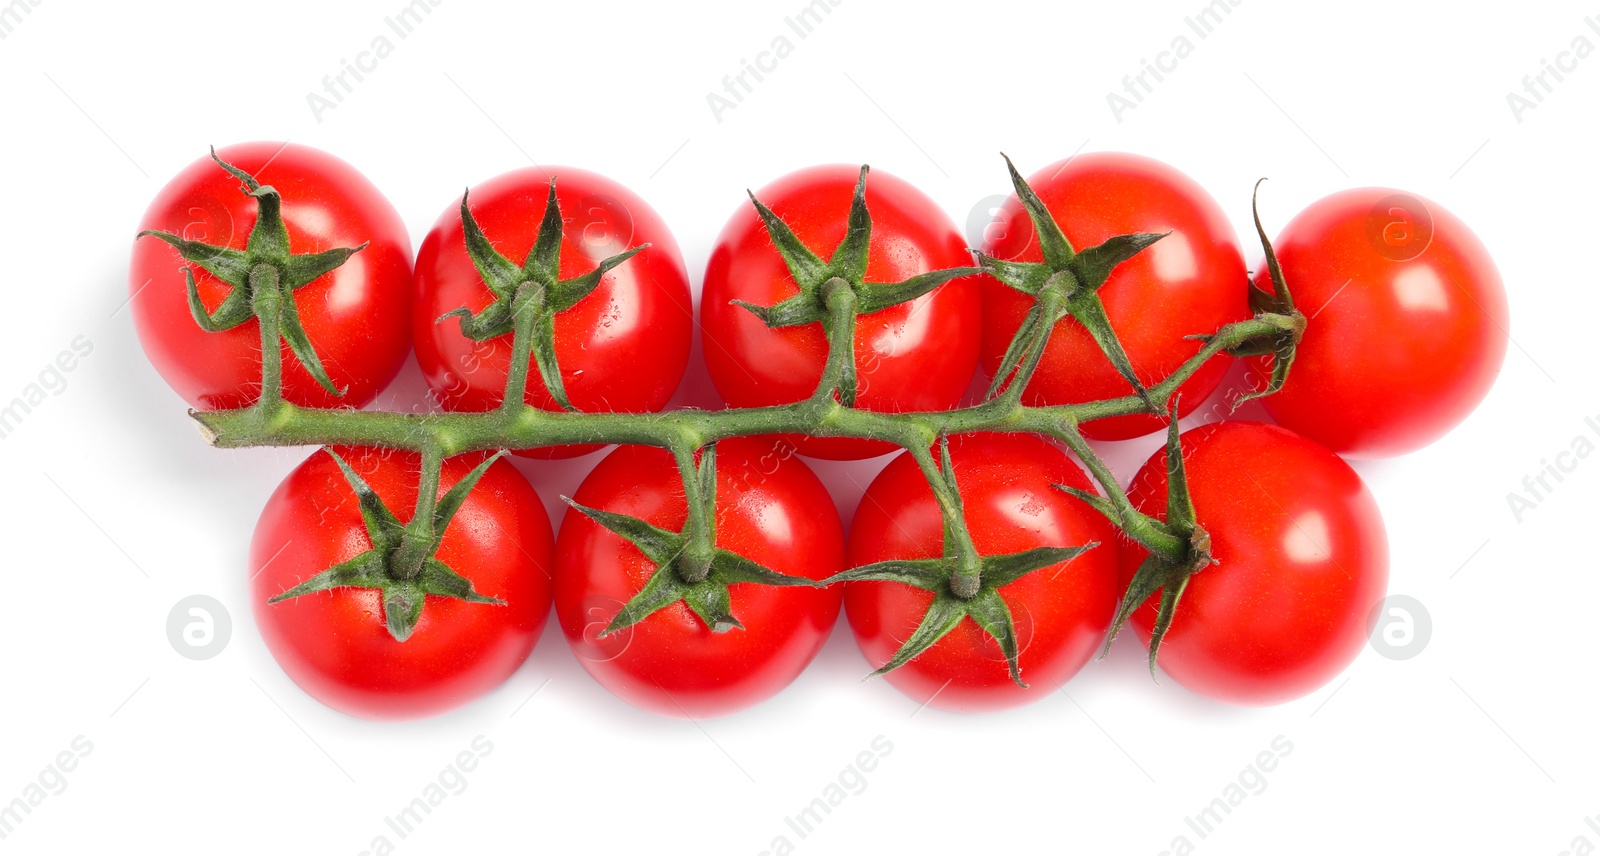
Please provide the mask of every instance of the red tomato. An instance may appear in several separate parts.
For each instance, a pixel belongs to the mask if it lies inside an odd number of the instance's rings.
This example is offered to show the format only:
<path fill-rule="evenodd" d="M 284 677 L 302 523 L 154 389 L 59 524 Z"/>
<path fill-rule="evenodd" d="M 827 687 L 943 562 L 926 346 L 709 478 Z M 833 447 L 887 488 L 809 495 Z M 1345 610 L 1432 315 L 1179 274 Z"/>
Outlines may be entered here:
<path fill-rule="evenodd" d="M 292 254 L 302 254 L 369 244 L 339 267 L 293 293 L 301 321 L 335 388 L 346 388 L 345 396 L 334 396 L 322 388 L 281 341 L 284 399 L 294 404 L 322 408 L 366 405 L 395 377 L 410 348 L 411 249 L 406 227 L 393 207 L 369 181 L 346 162 L 318 150 L 296 144 L 257 142 L 224 147 L 216 155 L 279 191 Z M 187 302 L 184 267 L 193 271 L 201 301 L 214 313 L 232 287 L 184 259 L 174 248 L 150 236 L 135 242 L 129 277 L 132 315 L 144 351 L 168 384 L 192 406 L 203 411 L 244 407 L 258 399 L 262 377 L 260 328 L 256 318 L 217 334 L 202 330 L 192 316 Z M 242 250 L 256 219 L 257 201 L 243 192 L 241 183 L 206 156 L 189 165 L 162 189 L 141 219 L 139 228 L 166 231 L 190 240 Z"/>
<path fill-rule="evenodd" d="M 1385 595 L 1388 573 L 1387 540 L 1378 506 L 1358 475 L 1341 459 L 1319 445 L 1280 427 L 1255 422 L 1222 422 L 1191 429 L 1180 437 L 1197 523 L 1210 534 L 1215 564 L 1192 575 L 1157 654 L 1161 671 L 1195 693 L 1232 704 L 1269 705 L 1300 697 L 1324 685 L 1353 661 L 1367 639 L 1366 616 Z M 1164 519 L 1167 484 L 1165 451 L 1153 455 L 1135 477 L 1127 493 L 1136 509 Z M 1154 596 L 1132 614 L 1130 622 L 1148 646 L 1160 597 Z M 1127 542 L 1120 553 L 1125 584 L 1148 553 Z"/>
<path fill-rule="evenodd" d="M 1500 276 L 1485 247 L 1464 223 L 1436 203 L 1391 189 L 1365 188 L 1339 192 L 1314 203 L 1291 220 L 1274 245 L 1283 273 L 1298 308 L 1310 319 L 1284 389 L 1262 401 L 1275 421 L 1347 457 L 1382 458 L 1414 451 L 1445 435 L 1483 400 L 1499 372 L 1508 343 L 1508 305 Z M 1270 292 L 1272 287 L 1264 269 L 1256 283 Z"/>
<path fill-rule="evenodd" d="M 1075 249 L 1082 250 L 1122 234 L 1170 232 L 1167 236 L 1117 268 L 1098 291 L 1107 315 L 1137 376 L 1149 387 L 1165 379 L 1203 346 L 1185 336 L 1212 333 L 1224 324 L 1249 318 L 1247 274 L 1239 245 L 1229 220 L 1203 188 L 1175 168 L 1145 157 L 1119 153 L 1089 153 L 1052 164 L 1027 179 Z M 1031 405 L 1071 404 L 1126 396 L 1133 392 L 1082 325 L 1069 318 L 1057 323 L 1023 399 Z M 1034 299 L 986 278 L 982 366 L 991 378 Z M 984 242 L 983 252 L 1002 260 L 1040 262 L 1043 257 L 1032 225 L 1015 194 L 1004 203 Z M 1138 437 L 1164 427 L 1164 419 L 1149 414 L 1085 422 L 1084 434 L 1094 439 L 1115 440 Z M 1188 414 L 1208 397 L 1226 372 L 1232 358 L 1218 354 L 1179 388 L 1181 413 Z"/>
<path fill-rule="evenodd" d="M 1095 490 L 1088 477 L 1063 450 L 1033 435 L 980 434 L 952 438 L 951 457 L 973 542 L 982 556 L 1011 553 L 1043 546 L 1077 546 L 1099 541 L 1099 546 L 1064 564 L 1043 568 L 998 589 L 1013 614 L 1019 646 L 1021 675 L 1032 687 L 1025 690 L 1011 681 L 1004 656 L 993 638 L 969 617 L 930 648 L 885 676 L 889 683 L 918 702 L 949 711 L 972 712 L 1009 708 L 1043 699 L 1078 672 L 1102 644 L 1118 602 L 1116 530 L 1086 503 L 1050 486 L 1054 483 Z M 909 453 L 893 460 L 867 488 L 852 523 L 847 562 L 852 567 L 893 559 L 935 558 L 943 554 L 942 521 L 935 497 Z M 861 651 L 874 667 L 886 663 L 917 627 L 934 595 L 899 582 L 847 582 L 845 611 Z"/>
<path fill-rule="evenodd" d="M 603 260 L 646 242 L 652 246 L 606 274 L 594 291 L 555 320 L 555 349 L 568 399 L 578 411 L 647 412 L 663 409 L 675 391 L 687 366 L 693 320 L 688 279 L 678 246 L 663 220 L 645 201 L 621 185 L 600 175 L 571 167 L 529 168 L 504 174 L 471 189 L 468 202 L 474 217 L 498 252 L 520 266 L 533 246 L 546 205 L 549 181 L 555 175 L 558 201 L 564 221 L 559 273 L 563 280 L 590 272 Z M 413 330 L 418 362 L 436 399 L 449 411 L 486 411 L 501 405 L 512 353 L 512 335 L 477 343 L 463 335 L 455 318 L 436 323 L 442 315 L 463 306 L 480 313 L 493 299 L 466 250 L 458 197 L 441 215 L 419 249 Z M 544 410 L 558 410 L 531 359 L 525 401 Z M 569 457 L 595 451 L 599 445 L 536 450 L 533 457 Z"/>
<path fill-rule="evenodd" d="M 557 540 L 556 615 L 582 666 L 610 691 L 636 707 L 662 715 L 697 719 L 734 713 L 769 698 L 791 683 L 817 654 L 838 616 L 841 595 L 837 588 L 778 587 L 739 583 L 730 587 L 732 613 L 744 627 L 714 634 L 683 602 L 675 603 L 618 632 L 599 636 L 622 606 L 643 588 L 655 568 L 636 547 L 575 511 L 567 512 Z M 820 579 L 842 569 L 843 532 L 831 498 L 809 467 L 769 439 L 726 440 L 717 445 L 716 545 L 784 574 Z M 603 459 L 582 483 L 573 500 L 588 507 L 635 516 L 661 528 L 680 532 L 688 514 L 682 486 L 670 453 L 650 447 L 622 446 Z"/>
<path fill-rule="evenodd" d="M 255 617 L 270 652 L 293 681 L 319 701 L 344 713 L 374 719 L 412 718 L 439 713 L 473 700 L 505 681 L 531 653 L 550 608 L 552 530 L 534 488 L 506 461 L 498 461 L 485 472 L 447 528 L 435 557 L 473 583 L 477 593 L 505 601 L 503 606 L 428 595 L 417 626 L 405 642 L 396 641 L 385 625 L 381 594 L 375 589 L 339 588 L 268 604 L 268 600 L 323 570 L 372 548 L 355 493 L 334 460 L 319 450 L 292 472 L 270 497 L 252 541 L 250 593 Z M 416 499 L 420 462 L 416 454 L 366 448 L 336 448 L 400 521 L 409 520 Z M 440 496 L 484 459 L 480 454 L 446 460 L 441 479 Z"/>
<path fill-rule="evenodd" d="M 731 407 L 751 407 L 786 404 L 809 398 L 821 379 L 828 347 L 821 323 L 772 330 L 750 312 L 729 302 L 735 299 L 769 307 L 800 292 L 754 208 L 746 202 L 730 219 L 716 242 L 706 270 L 701 309 L 704 354 L 713 383 Z M 957 405 L 969 387 L 977 362 L 981 310 L 972 277 L 952 281 L 914 300 L 857 318 L 854 357 L 859 375 L 858 408 L 879 412 L 947 410 Z M 872 227 L 866 282 L 897 282 L 930 271 L 973 264 L 955 225 L 933 201 L 909 183 L 875 169 L 867 177 L 866 200 Z M 844 237 L 859 168 L 845 165 L 814 166 L 788 174 L 758 191 L 756 197 L 783 219 L 810 250 L 826 261 Z M 790 438 L 805 455 L 833 459 L 860 459 L 884 454 L 896 448 L 886 442 L 843 438 Z"/>

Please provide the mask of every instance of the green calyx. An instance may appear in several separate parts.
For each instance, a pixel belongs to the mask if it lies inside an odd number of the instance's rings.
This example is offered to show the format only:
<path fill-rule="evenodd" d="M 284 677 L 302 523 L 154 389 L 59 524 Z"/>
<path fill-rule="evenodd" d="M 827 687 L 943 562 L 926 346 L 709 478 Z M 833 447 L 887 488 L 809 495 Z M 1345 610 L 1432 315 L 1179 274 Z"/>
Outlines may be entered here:
<path fill-rule="evenodd" d="M 944 555 L 939 558 L 916 560 L 889 560 L 847 570 L 821 581 L 821 585 L 857 581 L 884 581 L 902 583 L 933 593 L 934 597 L 919 624 L 888 662 L 868 676 L 879 676 L 899 668 L 929 648 L 969 617 L 995 640 L 1006 659 L 1010 677 L 1020 687 L 1029 687 L 1022 679 L 1019 662 L 1019 644 L 1012 614 L 999 589 L 1036 571 L 1069 561 L 1098 545 L 1098 541 L 1075 547 L 1042 547 L 1011 554 L 980 556 L 973 546 L 961 515 L 959 496 L 946 438 L 941 437 L 937 480 L 929 478 L 944 513 Z M 954 496 L 954 516 L 946 506 Z"/>
<path fill-rule="evenodd" d="M 1274 249 L 1261 222 L 1258 204 L 1259 188 L 1265 178 L 1258 180 L 1252 195 L 1252 212 L 1255 227 L 1263 249 L 1274 291 L 1268 293 L 1250 283 L 1248 297 L 1249 305 L 1257 320 L 1273 323 L 1279 328 L 1273 335 L 1258 337 L 1226 351 L 1237 357 L 1272 355 L 1272 371 L 1267 386 L 1240 396 L 1232 403 L 1232 410 L 1249 401 L 1276 393 L 1286 383 L 1299 343 L 1303 337 L 1308 320 L 1296 307 L 1289 291 Z M 1190 337 L 1209 342 L 1212 337 L 1203 335 Z"/>
<path fill-rule="evenodd" d="M 867 165 L 862 165 L 853 195 L 845 235 L 826 262 L 811 251 L 782 219 L 750 192 L 749 197 L 800 292 L 768 308 L 737 299 L 731 302 L 753 313 L 771 329 L 821 323 L 830 340 L 830 358 L 839 362 L 825 373 L 826 392 L 837 392 L 842 406 L 853 406 L 857 388 L 853 351 L 853 332 L 856 316 L 874 313 L 917 298 L 954 279 L 979 273 L 979 268 L 961 267 L 932 271 L 895 283 L 877 283 L 864 281 L 868 262 L 872 223 L 866 200 Z"/>
<path fill-rule="evenodd" d="M 1036 367 L 1055 324 L 1071 316 L 1089 332 L 1115 368 L 1152 412 L 1161 412 L 1137 376 L 1110 322 L 1098 293 L 1115 268 L 1169 234 L 1140 233 L 1113 237 L 1101 244 L 1079 251 L 1074 249 L 1049 210 L 1003 153 L 1016 194 L 1033 225 L 1044 257 L 1041 263 L 1006 261 L 978 252 L 979 264 L 984 271 L 1011 288 L 1036 299 L 1009 345 L 986 394 L 991 398 L 1005 388 L 1018 397 Z M 1007 387 L 1015 369 L 1015 380 Z"/>
<path fill-rule="evenodd" d="M 200 299 L 192 269 L 184 267 L 189 308 L 196 322 L 207 332 L 221 332 L 238 326 L 253 318 L 261 318 L 264 330 L 276 329 L 270 344 L 273 355 L 264 354 L 264 361 L 273 364 L 269 371 L 276 371 L 276 351 L 279 335 L 312 377 L 329 393 L 342 396 L 344 389 L 335 388 L 300 321 L 294 293 L 340 266 L 367 245 L 301 254 L 291 254 L 288 235 L 281 213 L 282 199 L 276 188 L 261 185 L 253 176 L 220 159 L 212 148 L 212 160 L 242 183 L 244 192 L 256 200 L 258 213 L 244 250 L 207 244 L 159 230 L 144 230 L 135 237 L 154 236 L 174 247 L 182 257 L 232 287 L 215 313 L 207 310 Z M 263 389 L 263 397 L 279 393 L 275 384 L 272 390 Z"/>
<path fill-rule="evenodd" d="M 1157 617 L 1152 630 L 1148 654 L 1149 667 L 1154 678 L 1161 643 L 1170 627 L 1178 604 L 1192 576 L 1218 561 L 1211 554 L 1211 537 L 1198 523 L 1187 483 L 1179 435 L 1176 403 L 1175 398 L 1169 413 L 1166 447 L 1166 462 L 1168 478 L 1165 520 L 1158 524 L 1171 537 L 1162 543 L 1162 549 L 1153 549 L 1137 570 L 1119 604 L 1102 655 L 1107 651 L 1132 613 L 1156 593 L 1160 593 Z"/>
<path fill-rule="evenodd" d="M 463 194 L 460 209 L 467 250 L 485 286 L 495 299 L 477 315 L 463 306 L 438 318 L 438 322 L 458 316 L 462 335 L 479 342 L 513 333 L 515 345 L 504 407 L 521 408 L 530 353 L 551 398 L 565 410 L 574 410 L 566 392 L 554 348 L 554 318 L 579 303 L 597 288 L 605 274 L 650 246 L 646 243 L 600 261 L 592 271 L 571 279 L 559 278 L 563 223 L 556 192 L 556 179 L 551 177 L 544 214 L 533 246 L 520 266 L 499 253 L 474 219 L 468 204 L 468 191 Z"/>
<path fill-rule="evenodd" d="M 410 522 L 403 525 L 362 478 L 331 448 L 324 449 L 337 463 L 358 498 L 359 507 L 372 547 L 351 559 L 324 570 L 269 600 L 270 604 L 339 587 L 371 588 L 381 592 L 386 627 L 395 640 L 403 642 L 412 634 L 421 615 L 427 595 L 455 598 L 474 603 L 504 605 L 503 601 L 476 593 L 471 582 L 434 557 L 448 525 L 480 478 L 504 452 L 488 457 L 434 503 L 439 471 L 438 460 L 424 460 L 416 512 Z"/>
<path fill-rule="evenodd" d="M 681 601 L 695 613 L 713 634 L 744 628 L 732 611 L 729 586 L 743 582 L 774 586 L 818 586 L 813 579 L 782 574 L 728 550 L 714 546 L 716 490 L 715 444 L 702 447 L 697 464 L 692 453 L 677 454 L 683 474 L 689 511 L 683 532 L 665 530 L 638 518 L 584 506 L 567 497 L 562 497 L 571 507 L 638 548 L 657 567 L 644 587 L 620 609 L 600 635 L 604 636 L 630 627 L 657 611 Z"/>

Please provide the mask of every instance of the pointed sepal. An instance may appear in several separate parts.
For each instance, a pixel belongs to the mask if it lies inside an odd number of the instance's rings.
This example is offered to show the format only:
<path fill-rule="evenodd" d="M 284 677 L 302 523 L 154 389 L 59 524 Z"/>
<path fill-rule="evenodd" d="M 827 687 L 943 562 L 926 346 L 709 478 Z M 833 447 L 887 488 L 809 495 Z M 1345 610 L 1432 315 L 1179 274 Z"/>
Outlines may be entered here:
<path fill-rule="evenodd" d="M 1068 266 L 1082 288 L 1091 291 L 1098 290 L 1106 281 L 1116 267 L 1172 233 L 1138 233 L 1115 236 L 1098 245 L 1079 251 L 1073 258 Z"/>
<path fill-rule="evenodd" d="M 659 566 L 665 565 L 674 560 L 684 547 L 686 540 L 682 534 L 663 529 L 635 517 L 585 506 L 568 497 L 561 497 L 567 504 L 599 525 L 634 545 L 652 562 Z"/>
<path fill-rule="evenodd" d="M 245 288 L 233 288 L 214 312 L 209 312 L 205 307 L 198 293 L 198 288 L 191 269 L 186 267 L 182 271 L 185 278 L 187 302 L 192 316 L 201 329 L 209 333 L 221 332 L 239 326 L 255 316 L 249 300 L 249 291 Z"/>
<path fill-rule="evenodd" d="M 775 247 L 796 283 L 804 289 L 808 284 L 813 285 L 819 284 L 827 275 L 827 264 L 807 247 L 786 223 L 751 192 L 747 191 L 751 201 L 764 224 Z"/>
<path fill-rule="evenodd" d="M 934 645 L 942 638 L 955 629 L 968 614 L 963 602 L 951 596 L 935 596 L 916 629 L 886 663 L 872 672 L 869 677 L 880 676 L 899 668 Z"/>
<path fill-rule="evenodd" d="M 501 451 L 488 456 L 446 492 L 435 504 L 432 523 L 434 536 L 436 540 L 441 538 L 472 490 L 487 471 L 507 453 Z"/>
<path fill-rule="evenodd" d="M 958 267 L 923 273 L 899 282 L 889 283 L 861 282 L 856 288 L 858 313 L 862 315 L 870 314 L 896 305 L 914 300 L 953 280 L 981 273 L 982 269 L 975 267 Z"/>
<path fill-rule="evenodd" d="M 1098 294 L 1092 291 L 1082 291 L 1068 301 L 1068 313 L 1081 324 L 1096 342 L 1119 375 L 1127 382 L 1148 407 L 1155 410 L 1155 405 L 1131 364 L 1131 361 L 1112 327 L 1103 303 Z"/>
<path fill-rule="evenodd" d="M 380 552 L 374 549 L 365 551 L 350 559 L 335 565 L 313 576 L 269 599 L 268 603 L 278 603 L 285 600 L 342 587 L 381 589 L 390 582 L 384 558 Z"/>
<path fill-rule="evenodd" d="M 1010 677 L 1017 686 L 1026 689 L 1030 686 L 1022 680 L 1019 659 L 1019 646 L 1014 621 L 1009 607 L 1001 596 L 993 588 L 985 588 L 965 604 L 968 615 L 995 640 L 1006 660 Z"/>
<path fill-rule="evenodd" d="M 350 466 L 348 462 L 331 447 L 324 447 L 323 451 L 334 460 L 358 499 L 358 507 L 374 549 L 382 553 L 390 552 L 399 543 L 404 527 L 367 482 Z"/>
<path fill-rule="evenodd" d="M 305 369 L 324 390 L 336 396 L 343 396 L 348 387 L 335 387 L 299 318 L 298 308 L 292 291 L 284 290 L 279 315 L 279 321 L 282 338 Z"/>
<path fill-rule="evenodd" d="M 422 571 L 417 580 L 425 594 L 453 598 L 472 603 L 504 605 L 506 601 L 478 593 L 472 582 L 436 558 L 427 558 L 423 564 Z"/>
<path fill-rule="evenodd" d="M 1032 296 L 1038 296 L 1052 275 L 1050 267 L 1042 263 L 1008 261 L 999 259 L 980 252 L 975 253 L 981 270 L 1003 284 L 1019 292 Z"/>
<path fill-rule="evenodd" d="M 468 205 L 469 190 L 463 193 L 460 210 L 466 249 L 484 285 L 499 299 L 509 300 L 524 277 L 517 265 L 496 250 L 477 222 Z"/>
<path fill-rule="evenodd" d="M 523 273 L 538 276 L 538 281 L 548 284 L 559 280 L 560 253 L 564 224 L 559 205 L 556 188 L 556 177 L 549 180 L 546 204 L 535 240 L 523 264 Z"/>
<path fill-rule="evenodd" d="M 170 233 L 158 230 L 145 230 L 137 233 L 136 238 L 155 237 L 175 248 L 182 258 L 199 266 L 216 278 L 238 289 L 246 289 L 251 265 L 250 259 L 244 251 L 192 241 Z"/>
<path fill-rule="evenodd" d="M 281 266 L 280 280 L 284 287 L 291 290 L 299 289 L 343 265 L 352 255 L 365 249 L 371 242 L 365 242 L 358 246 L 351 248 L 338 248 L 321 252 L 289 256 Z"/>
<path fill-rule="evenodd" d="M 1011 159 L 1002 152 L 1015 191 L 1022 206 L 1028 215 L 1037 235 L 1045 265 L 1052 270 L 1063 270 L 1074 256 L 1075 251 L 1046 206 L 1017 170 Z"/>
<path fill-rule="evenodd" d="M 846 236 L 836 248 L 827 265 L 834 276 L 839 276 L 851 282 L 860 282 L 865 275 L 868 261 L 872 223 L 865 200 L 866 181 L 869 169 L 866 164 L 860 168 L 848 215 Z"/>
<path fill-rule="evenodd" d="M 1278 393 L 1286 383 L 1308 320 L 1295 306 L 1277 256 L 1260 218 L 1258 202 L 1259 188 L 1264 178 L 1257 182 L 1252 198 L 1252 211 L 1255 227 L 1263 249 L 1274 291 L 1270 295 L 1250 283 L 1250 307 L 1260 316 L 1266 313 L 1287 316 L 1289 328 L 1262 352 L 1272 354 L 1272 370 L 1265 388 L 1242 394 L 1232 405 L 1234 409 L 1249 401 Z"/>

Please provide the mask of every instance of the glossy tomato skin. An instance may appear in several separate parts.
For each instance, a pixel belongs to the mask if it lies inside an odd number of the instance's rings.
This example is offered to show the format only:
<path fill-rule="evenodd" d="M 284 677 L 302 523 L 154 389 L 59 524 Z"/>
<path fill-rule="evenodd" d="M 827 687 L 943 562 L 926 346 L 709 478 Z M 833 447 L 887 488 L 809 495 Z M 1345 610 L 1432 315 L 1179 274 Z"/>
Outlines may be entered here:
<path fill-rule="evenodd" d="M 1289 222 L 1274 247 L 1296 305 L 1311 318 L 1284 389 L 1262 400 L 1274 420 L 1346 457 L 1369 459 L 1400 455 L 1430 444 L 1463 420 L 1483 400 L 1499 372 L 1508 345 L 1508 304 L 1501 278 L 1485 247 L 1461 220 L 1436 203 L 1389 188 L 1364 188 L 1339 192 L 1312 204 Z M 1263 270 L 1256 283 L 1269 291 L 1272 285 Z M 1266 360 L 1255 361 L 1257 376 L 1269 370 Z"/>
<path fill-rule="evenodd" d="M 664 716 L 699 719 L 730 714 L 764 701 L 791 683 L 817 654 L 838 617 L 841 595 L 838 588 L 778 587 L 738 584 L 730 587 L 732 613 L 745 627 L 715 634 L 686 606 L 679 601 L 614 634 L 598 636 L 625 602 L 643 588 L 654 567 L 635 547 L 575 511 L 566 513 L 557 542 L 556 614 L 568 641 L 584 668 L 612 693 L 638 708 Z M 807 465 L 769 438 L 725 440 L 718 444 L 716 544 L 782 573 L 819 579 L 841 570 L 844 549 L 842 527 L 831 498 Z M 573 500 L 589 507 L 637 516 L 658 527 L 680 532 L 688 509 L 671 455 L 655 447 L 621 446 L 601 461 L 580 486 Z"/>
<path fill-rule="evenodd" d="M 1176 168 L 1142 156 L 1110 152 L 1081 154 L 1046 167 L 1027 179 L 1075 249 L 1082 250 L 1124 233 L 1172 233 L 1116 269 L 1099 291 L 1109 319 L 1138 377 L 1148 386 L 1162 381 L 1203 346 L 1186 336 L 1212 333 L 1224 324 L 1248 318 L 1248 278 L 1237 237 L 1224 212 L 1204 189 Z M 1057 323 L 1024 398 L 1033 405 L 1071 404 L 1130 395 L 1132 391 L 1082 325 L 1069 318 Z M 984 279 L 983 371 L 992 377 L 1033 300 L 994 280 Z M 1039 262 L 1043 259 L 1033 226 L 1015 194 L 1007 199 L 986 234 L 983 252 L 1004 260 Z M 1187 415 L 1216 389 L 1232 360 L 1220 354 L 1203 365 L 1180 389 L 1180 411 Z M 1141 436 L 1164 427 L 1164 420 L 1141 414 L 1084 423 L 1083 432 L 1092 439 L 1117 440 Z"/>
<path fill-rule="evenodd" d="M 556 354 L 569 400 L 581 412 L 646 412 L 662 410 L 675 391 L 687 366 L 693 321 L 687 272 L 677 243 L 661 217 L 638 195 L 604 176 L 572 167 L 531 167 L 500 175 L 469 190 L 469 208 L 497 251 L 520 266 L 533 245 L 544 213 L 551 176 L 556 178 L 557 196 L 564 222 L 559 276 L 569 279 L 592 271 L 600 261 L 646 242 L 652 246 L 607 273 L 593 293 L 555 319 Z M 478 313 L 493 300 L 466 251 L 458 197 L 445 209 L 419 249 L 413 331 L 418 361 L 436 401 L 450 411 L 485 411 L 501 405 L 512 353 L 512 335 L 477 343 L 462 335 L 456 317 L 436 324 L 443 314 L 464 306 Z M 558 410 L 530 359 L 526 403 L 545 410 Z M 532 457 L 569 457 L 594 451 L 600 446 L 573 446 L 530 451 Z"/>
<path fill-rule="evenodd" d="M 295 683 L 324 704 L 348 714 L 371 719 L 405 719 L 432 715 L 463 705 L 502 684 L 528 657 L 549 615 L 552 535 L 548 517 L 533 488 L 506 460 L 489 467 L 450 524 L 435 557 L 472 582 L 479 593 L 506 601 L 505 605 L 471 603 L 429 595 L 415 630 L 405 642 L 395 641 L 386 628 L 378 590 L 341 588 L 269 604 L 268 600 L 307 578 L 372 547 L 354 493 L 332 457 L 319 450 L 290 474 L 269 499 L 252 540 L 250 592 L 255 619 L 274 658 Z M 408 520 L 416 499 L 420 458 L 413 454 L 365 448 L 337 448 L 401 521 Z M 478 454 L 445 461 L 440 495 L 483 460 Z"/>
<path fill-rule="evenodd" d="M 1353 661 L 1367 640 L 1369 611 L 1384 597 L 1388 574 L 1387 540 L 1378 505 L 1358 475 L 1342 459 L 1315 443 L 1278 426 L 1252 422 L 1222 422 L 1191 429 L 1180 437 L 1198 523 L 1211 535 L 1215 564 L 1191 577 L 1157 656 L 1162 671 L 1181 685 L 1207 698 L 1239 705 L 1271 705 L 1298 698 L 1324 685 Z M 1164 452 L 1157 452 L 1137 473 L 1127 493 L 1137 509 L 1164 518 L 1167 477 Z M 1154 596 L 1132 614 L 1130 622 L 1148 646 L 1159 597 Z M 1124 581 L 1130 580 L 1147 552 L 1126 541 L 1121 554 Z"/>
<path fill-rule="evenodd" d="M 976 712 L 1013 708 L 1048 696 L 1083 667 L 1103 642 L 1119 598 L 1116 529 L 1085 503 L 1050 486 L 1053 482 L 1095 491 L 1088 477 L 1064 451 L 1033 435 L 981 434 L 953 438 L 951 454 L 971 535 L 981 555 L 1008 553 L 1044 546 L 1100 545 L 1065 564 L 1044 568 L 998 589 L 1013 614 L 1019 640 L 1021 676 L 1031 689 L 1022 689 L 1012 681 L 998 644 L 968 617 L 954 631 L 884 679 L 915 701 L 948 711 Z M 934 558 L 942 553 L 942 522 L 936 502 L 913 459 L 905 453 L 892 461 L 868 487 L 852 523 L 847 562 L 851 567 L 897 558 Z M 885 664 L 919 624 L 933 594 L 904 584 L 885 582 L 847 582 L 844 607 L 856 641 L 872 667 Z"/>
<path fill-rule="evenodd" d="M 410 348 L 411 245 L 403 220 L 372 183 L 347 163 L 322 151 L 295 144 L 254 142 L 219 148 L 217 155 L 279 191 L 292 253 L 300 254 L 369 244 L 337 269 L 294 292 L 300 319 L 335 387 L 347 387 L 345 396 L 335 396 L 322 389 L 282 342 L 284 398 L 294 404 L 314 407 L 365 406 L 395 377 Z M 146 354 L 167 383 L 192 406 L 203 411 L 247 406 L 258 399 L 262 376 L 259 321 L 252 319 L 225 332 L 207 333 L 198 326 L 188 307 L 183 268 L 192 269 L 202 302 L 214 312 L 232 289 L 153 236 L 136 240 L 128 278 L 134 324 Z M 140 221 L 139 230 L 164 230 L 184 238 L 243 250 L 256 219 L 256 201 L 244 193 L 241 184 L 207 156 L 190 164 L 162 188 Z"/>
<path fill-rule="evenodd" d="M 752 205 L 741 205 L 719 235 L 706 269 L 701 308 L 703 349 L 712 381 L 730 407 L 752 407 L 792 403 L 810 397 L 821 378 L 828 346 L 820 323 L 770 330 L 753 314 L 729 302 L 735 299 L 770 307 L 799 291 Z M 954 280 L 913 301 L 858 318 L 854 354 L 859 375 L 858 408 L 880 412 L 947 410 L 957 405 L 968 389 L 976 367 L 981 326 L 976 277 Z M 866 282 L 897 282 L 933 270 L 972 265 L 973 260 L 955 226 L 930 198 L 906 182 L 878 169 L 867 177 L 866 200 L 873 223 Z M 782 218 L 812 252 L 827 260 L 844 237 L 859 166 L 825 165 L 795 171 L 758 190 L 756 196 Z M 887 442 L 844 438 L 790 438 L 806 456 L 845 460 L 873 457 L 895 449 Z"/>

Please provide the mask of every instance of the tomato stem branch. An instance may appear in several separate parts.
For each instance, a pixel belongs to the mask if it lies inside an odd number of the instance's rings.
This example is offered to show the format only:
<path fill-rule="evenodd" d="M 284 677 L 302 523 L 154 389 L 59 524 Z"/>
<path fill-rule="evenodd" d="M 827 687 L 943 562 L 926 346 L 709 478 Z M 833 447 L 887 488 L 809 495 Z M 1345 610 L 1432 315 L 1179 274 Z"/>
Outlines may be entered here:
<path fill-rule="evenodd" d="M 259 320 L 262 360 L 262 384 L 257 406 L 264 411 L 269 411 L 282 401 L 281 315 L 283 298 L 277 266 L 266 263 L 258 263 L 248 273 L 252 309 Z"/>
<path fill-rule="evenodd" d="M 543 289 L 537 283 L 525 282 L 518 286 L 512 301 L 511 310 L 513 323 L 512 348 L 504 395 L 500 408 L 503 413 L 516 414 L 524 408 L 527 380 L 532 352 L 535 327 L 539 319 Z"/>

